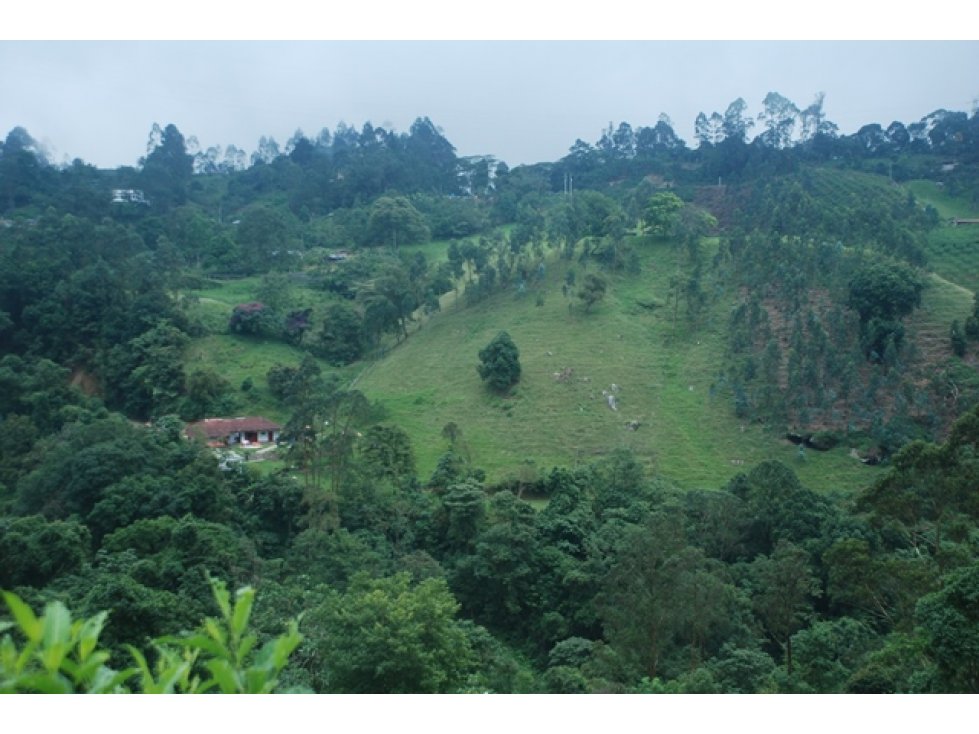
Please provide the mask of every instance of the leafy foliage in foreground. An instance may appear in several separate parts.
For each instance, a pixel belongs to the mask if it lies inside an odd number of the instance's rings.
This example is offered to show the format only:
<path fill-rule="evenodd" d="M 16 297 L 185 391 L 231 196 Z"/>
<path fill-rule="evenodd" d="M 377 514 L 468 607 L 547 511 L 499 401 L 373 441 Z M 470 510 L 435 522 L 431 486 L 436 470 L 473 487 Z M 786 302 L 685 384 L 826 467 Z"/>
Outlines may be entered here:
<path fill-rule="evenodd" d="M 0 644 L 0 693 L 205 693 L 211 691 L 254 694 L 276 692 L 279 676 L 302 638 L 298 631 L 298 620 L 290 621 L 287 632 L 269 641 L 256 651 L 257 636 L 247 630 L 255 596 L 254 588 L 246 587 L 236 591 L 233 607 L 230 594 L 223 582 L 211 578 L 212 591 L 220 612 L 220 618 L 206 618 L 200 630 L 189 636 L 169 636 L 156 641 L 150 656 L 132 646 L 127 647 L 136 666 L 118 670 L 108 667 L 110 653 L 98 644 L 108 613 L 104 611 L 92 617 L 73 620 L 68 609 L 59 601 L 49 603 L 39 618 L 15 593 L 1 592 L 14 621 L 0 624 L 0 631 L 6 632 Z M 25 641 L 19 647 L 10 632 L 14 628 Z"/>

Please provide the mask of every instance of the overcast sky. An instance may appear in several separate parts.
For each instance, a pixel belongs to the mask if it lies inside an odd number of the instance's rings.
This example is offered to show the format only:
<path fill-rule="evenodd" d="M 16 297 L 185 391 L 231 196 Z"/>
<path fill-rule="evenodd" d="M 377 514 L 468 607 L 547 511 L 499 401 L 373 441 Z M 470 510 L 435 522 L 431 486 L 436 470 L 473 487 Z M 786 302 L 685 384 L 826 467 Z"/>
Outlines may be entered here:
<path fill-rule="evenodd" d="M 698 112 L 722 112 L 736 97 L 743 97 L 755 116 L 767 91 L 778 91 L 803 108 L 824 91 L 826 116 L 848 134 L 867 123 L 913 122 L 937 108 L 971 111 L 979 94 L 979 41 L 696 42 L 692 41 L 533 42 L 361 41 L 297 42 L 95 42 L 0 41 L 0 136 L 19 124 L 50 148 L 56 162 L 77 157 L 101 167 L 135 165 L 144 152 L 152 123 L 175 123 L 185 136 L 195 135 L 203 146 L 235 144 L 251 153 L 261 135 L 272 135 L 282 146 L 298 127 L 311 136 L 342 121 L 360 128 L 364 122 L 403 132 L 417 116 L 430 116 L 461 155 L 492 154 L 512 165 L 560 159 L 578 137 L 593 144 L 609 122 L 652 126 L 663 111 L 671 117 L 680 136 L 694 147 L 693 122 Z"/>

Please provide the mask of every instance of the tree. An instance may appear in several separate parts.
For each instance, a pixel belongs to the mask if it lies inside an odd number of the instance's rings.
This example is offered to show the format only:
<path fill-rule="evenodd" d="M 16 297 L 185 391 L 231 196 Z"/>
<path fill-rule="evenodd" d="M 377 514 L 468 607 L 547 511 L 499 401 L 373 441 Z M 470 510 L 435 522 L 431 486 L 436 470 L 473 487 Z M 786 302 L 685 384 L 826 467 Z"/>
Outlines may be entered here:
<path fill-rule="evenodd" d="M 484 523 L 486 512 L 486 494 L 479 482 L 473 479 L 467 479 L 448 486 L 442 499 L 445 545 L 452 552 L 470 551 Z"/>
<path fill-rule="evenodd" d="M 467 540 L 475 539 L 470 553 L 458 561 L 452 579 L 453 587 L 466 612 L 493 629 L 512 631 L 530 629 L 537 614 L 539 581 L 541 574 L 539 555 L 541 545 L 535 529 L 535 513 L 531 506 L 515 497 L 511 492 L 501 491 L 491 497 L 489 517 L 485 528 L 456 526 L 455 532 L 468 529 Z"/>
<path fill-rule="evenodd" d="M 964 541 L 961 518 L 964 514 L 974 521 L 979 517 L 979 504 L 975 497 L 976 450 L 979 445 L 979 407 L 962 416 L 954 425 L 946 444 L 936 445 L 917 440 L 910 442 L 894 455 L 891 470 L 858 497 L 858 509 L 872 511 L 879 522 L 892 524 L 891 532 L 900 527 L 905 546 L 915 549 L 917 558 L 925 554 L 935 559 L 941 571 L 945 570 L 950 541 Z"/>
<path fill-rule="evenodd" d="M 718 112 L 714 112 L 708 117 L 705 113 L 701 112 L 697 115 L 695 122 L 695 134 L 701 146 L 712 146 L 717 144 L 724 140 L 725 136 L 724 127 L 724 119 Z"/>
<path fill-rule="evenodd" d="M 271 337 L 278 336 L 281 331 L 281 326 L 279 317 L 272 308 L 261 302 L 255 301 L 236 305 L 229 320 L 228 329 L 233 333 Z"/>
<path fill-rule="evenodd" d="M 966 318 L 965 322 L 964 331 L 967 338 L 974 340 L 979 340 L 979 291 L 974 296 L 973 312 Z"/>
<path fill-rule="evenodd" d="M 936 571 L 935 564 L 929 557 L 916 554 L 897 555 L 880 553 L 872 554 L 867 540 L 855 538 L 844 538 L 837 541 L 823 553 L 822 562 L 827 571 L 827 595 L 832 607 L 846 609 L 850 616 L 865 619 L 876 627 L 885 629 L 910 630 L 915 603 L 920 596 L 933 588 Z"/>
<path fill-rule="evenodd" d="M 838 126 L 827 120 L 823 108 L 825 93 L 819 92 L 810 105 L 798 114 L 802 125 L 801 142 L 811 142 L 818 136 L 826 136 L 831 137 L 836 135 L 838 131 Z"/>
<path fill-rule="evenodd" d="M 578 292 L 578 297 L 584 305 L 586 313 L 590 311 L 591 307 L 606 297 L 607 283 L 605 278 L 598 274 L 592 273 L 588 273 L 585 277 L 581 288 Z"/>
<path fill-rule="evenodd" d="M 763 121 L 766 128 L 765 132 L 759 135 L 759 139 L 767 146 L 778 149 L 785 148 L 790 144 L 795 124 L 799 116 L 799 111 L 795 104 L 776 92 L 769 92 L 763 100 L 764 111 L 759 114 L 759 120 Z"/>
<path fill-rule="evenodd" d="M 754 124 L 750 116 L 746 115 L 747 105 L 743 99 L 739 97 L 729 105 L 724 114 L 723 119 L 723 132 L 726 140 L 744 143 L 746 140 L 747 133 Z"/>
<path fill-rule="evenodd" d="M 650 516 L 645 526 L 628 525 L 614 564 L 605 576 L 597 605 L 610 646 L 639 673 L 653 677 L 657 676 L 677 637 L 683 634 L 685 627 L 698 626 L 690 614 L 692 610 L 685 587 L 694 588 L 688 582 L 704 564 L 703 551 L 686 545 L 680 518 L 676 515 L 658 513 Z M 697 629 L 698 637 L 704 630 Z"/>
<path fill-rule="evenodd" d="M 792 650 L 792 634 L 803 626 L 812 610 L 811 598 L 821 594 L 819 585 L 810 568 L 808 555 L 805 550 L 787 541 L 780 540 L 771 557 L 759 556 L 751 565 L 752 573 L 756 586 L 754 598 L 755 608 L 771 638 L 784 649 L 787 672 L 791 677 L 793 671 Z"/>
<path fill-rule="evenodd" d="M 759 464 L 747 474 L 736 477 L 729 485 L 729 491 L 742 499 L 749 523 L 745 537 L 750 555 L 758 553 L 771 554 L 778 542 L 785 540 L 800 544 L 820 536 L 827 501 L 802 485 L 792 469 L 778 461 L 770 460 Z"/>
<path fill-rule="evenodd" d="M 364 305 L 364 330 L 372 332 L 376 340 L 385 331 L 393 331 L 398 341 L 408 338 L 407 323 L 414 320 L 413 314 L 420 304 L 408 270 L 401 262 L 386 265 L 375 277 L 363 285 L 357 297 Z"/>
<path fill-rule="evenodd" d="M 876 635 L 868 625 L 851 617 L 842 617 L 836 620 L 815 622 L 812 626 L 797 633 L 792 637 L 798 676 L 819 693 L 840 693 L 844 691 L 847 681 L 869 652 L 880 644 Z"/>
<path fill-rule="evenodd" d="M 183 403 L 182 414 L 188 420 L 199 420 L 211 415 L 220 415 L 227 404 L 227 399 L 231 391 L 231 384 L 220 375 L 211 369 L 197 369 L 187 377 L 186 384 L 187 395 Z"/>
<path fill-rule="evenodd" d="M 889 346 L 894 350 L 900 347 L 904 334 L 901 320 L 920 305 L 924 283 L 919 274 L 910 266 L 895 262 L 875 262 L 863 266 L 849 282 L 848 305 L 859 314 L 861 325 L 861 342 L 865 355 L 873 361 L 880 362 Z"/>
<path fill-rule="evenodd" d="M 413 476 L 415 472 L 415 461 L 409 436 L 404 430 L 397 426 L 373 425 L 365 432 L 360 443 L 360 456 L 367 464 L 373 474 L 390 478 L 395 481 Z"/>
<path fill-rule="evenodd" d="M 493 390 L 504 392 L 519 381 L 521 372 L 518 349 L 507 332 L 502 331 L 483 349 L 478 354 L 481 364 L 477 369 L 480 376 Z"/>
<path fill-rule="evenodd" d="M 331 488 L 335 495 L 343 480 L 357 434 L 356 427 L 366 418 L 369 406 L 365 397 L 359 391 L 346 389 L 338 375 L 332 374 L 324 378 L 313 357 L 307 354 L 298 368 L 275 365 L 268 373 L 270 391 L 295 409 L 287 424 L 284 433 L 293 443 L 291 451 L 305 472 L 307 487 L 319 486 L 322 459 L 326 457 L 331 481 Z"/>
<path fill-rule="evenodd" d="M 4 141 L 0 143 L 0 211 L 30 204 L 43 192 L 46 175 L 52 170 L 42 145 L 32 138 L 26 129 L 18 126 L 11 130 Z"/>
<path fill-rule="evenodd" d="M 412 586 L 409 574 L 404 573 L 388 578 L 372 579 L 365 572 L 353 577 L 346 593 L 334 595 L 306 617 L 314 655 L 314 676 L 323 691 L 346 693 L 425 693 L 452 692 L 458 688 L 472 663 L 472 651 L 463 626 L 454 618 L 459 608 L 444 580 L 431 578 Z"/>
<path fill-rule="evenodd" d="M 91 539 L 88 528 L 75 521 L 46 521 L 40 514 L 25 517 L 0 519 L 0 557 L 5 559 L 0 572 L 0 587 L 32 586 L 42 588 L 59 576 L 78 571 L 89 558 Z"/>
<path fill-rule="evenodd" d="M 430 235 L 429 230 L 422 216 L 409 200 L 403 197 L 380 197 L 372 205 L 368 222 L 368 230 L 371 240 L 376 244 L 390 244 L 396 251 L 400 245 L 413 244 L 426 241 Z"/>
<path fill-rule="evenodd" d="M 945 585 L 941 590 L 925 596 L 918 602 L 915 615 L 926 637 L 927 649 L 936 662 L 940 678 L 946 690 L 950 692 L 979 693 L 979 565 L 974 564 L 954 571 L 945 578 Z"/>
<path fill-rule="evenodd" d="M 144 160 L 140 178 L 141 184 L 152 206 L 164 211 L 171 206 L 182 204 L 186 199 L 187 191 L 193 172 L 194 159 L 187 152 L 185 139 L 176 126 L 170 123 L 162 130 L 155 122 L 150 135 L 148 154 Z"/>
<path fill-rule="evenodd" d="M 240 249 L 242 259 L 241 268 L 246 273 L 267 270 L 274 265 L 286 269 L 292 264 L 295 247 L 293 235 L 298 223 L 293 215 L 286 209 L 265 204 L 258 204 L 250 207 L 243 213 L 237 226 L 236 239 Z"/>
<path fill-rule="evenodd" d="M 315 353 L 335 365 L 345 365 L 357 360 L 363 355 L 365 338 L 362 319 L 355 309 L 343 303 L 333 303 L 326 309 L 320 329 L 315 335 L 315 339 L 311 347 Z"/>
<path fill-rule="evenodd" d="M 282 314 L 288 311 L 294 305 L 294 297 L 292 283 L 288 276 L 280 272 L 269 272 L 262 276 L 259 287 L 256 293 L 256 301 L 263 303 L 274 312 Z"/>
<path fill-rule="evenodd" d="M 849 292 L 848 305 L 859 313 L 862 322 L 866 322 L 875 317 L 889 320 L 900 319 L 911 313 L 915 307 L 920 305 L 924 283 L 916 271 L 908 265 L 894 262 L 874 262 L 863 266 L 849 282 Z"/>
<path fill-rule="evenodd" d="M 314 358 L 309 355 L 305 355 L 300 365 L 295 367 L 283 365 L 279 363 L 274 364 L 267 372 L 266 377 L 269 390 L 276 399 L 290 406 L 299 407 L 309 402 L 322 388 L 322 371 Z"/>
<path fill-rule="evenodd" d="M 685 204 L 678 196 L 670 192 L 660 192 L 651 197 L 644 210 L 644 218 L 647 232 L 657 238 L 666 238 L 671 234 L 676 217 Z"/>
<path fill-rule="evenodd" d="M 280 150 L 278 144 L 273 137 L 261 136 L 258 142 L 256 151 L 252 154 L 251 158 L 252 166 L 261 163 L 268 164 L 272 163 L 280 154 Z"/>
<path fill-rule="evenodd" d="M 150 417 L 176 412 L 179 399 L 184 390 L 185 382 L 182 354 L 189 338 L 185 334 L 165 321 L 160 321 L 158 325 L 126 343 L 113 347 L 104 358 L 100 372 L 106 387 L 106 399 L 109 404 L 117 406 L 131 416 Z"/>

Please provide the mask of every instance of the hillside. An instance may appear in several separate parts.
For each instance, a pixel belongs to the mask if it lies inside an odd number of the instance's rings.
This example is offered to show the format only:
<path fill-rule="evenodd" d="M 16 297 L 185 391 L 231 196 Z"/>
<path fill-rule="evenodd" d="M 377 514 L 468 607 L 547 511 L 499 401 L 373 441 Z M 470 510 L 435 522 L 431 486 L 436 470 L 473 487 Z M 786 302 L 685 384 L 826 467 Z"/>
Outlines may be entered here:
<path fill-rule="evenodd" d="M 942 277 L 973 292 L 979 291 L 979 225 L 953 226 L 949 223 L 956 218 L 979 218 L 979 208 L 960 198 L 949 196 L 934 181 L 910 181 L 906 186 L 919 200 L 934 206 L 942 218 L 942 224 L 929 234 L 926 250 L 929 267 Z"/>
<path fill-rule="evenodd" d="M 387 421 L 403 428 L 412 440 L 421 479 L 429 477 L 448 445 L 441 428 L 452 421 L 461 428 L 474 465 L 487 471 L 490 483 L 518 476 L 525 479 L 554 466 L 577 466 L 621 448 L 632 450 L 647 467 L 687 488 L 717 488 L 745 467 L 773 457 L 793 466 L 807 485 L 823 490 L 865 486 L 877 473 L 851 456 L 860 439 L 827 452 L 805 451 L 784 439 L 781 426 L 736 418 L 729 394 L 718 387 L 724 367 L 726 330 L 734 297 L 715 284 L 715 296 L 695 326 L 681 317 L 675 334 L 668 299 L 669 280 L 677 268 L 677 244 L 645 238 L 631 238 L 639 254 L 641 274 L 610 276 L 609 295 L 588 314 L 561 294 L 567 271 L 574 269 L 578 284 L 595 266 L 559 259 L 555 250 L 548 255 L 545 279 L 520 296 L 511 287 L 469 307 L 453 291 L 441 297 L 442 313 L 417 319 L 409 339 L 376 361 L 359 361 L 340 370 L 342 376 L 388 411 Z M 185 369 L 216 369 L 231 383 L 241 412 L 258 413 L 285 422 L 289 412 L 269 393 L 264 376 L 274 364 L 298 364 L 304 352 L 279 341 L 224 333 L 233 305 L 256 298 L 263 280 L 257 276 L 215 283 L 191 293 L 197 298 L 192 310 L 211 333 L 192 342 L 185 352 Z M 940 242 L 968 231 L 941 226 L 929 235 L 926 255 L 937 271 L 928 277 L 922 305 L 907 322 L 924 371 L 938 373 L 951 358 L 948 329 L 952 319 L 964 320 L 972 307 L 967 282 L 979 268 L 979 247 L 943 259 Z M 819 202 L 819 210 L 802 209 L 800 216 L 823 222 L 844 219 L 856 202 L 877 201 L 879 209 L 901 206 L 912 191 L 922 204 L 961 214 L 966 205 L 919 181 L 900 187 L 881 175 L 822 167 L 805 170 L 798 178 Z M 477 354 L 501 330 L 508 330 L 520 349 L 524 377 L 511 395 L 502 398 L 487 391 L 476 374 Z M 290 276 L 289 298 L 294 305 L 321 310 L 336 297 L 303 285 L 303 277 Z M 403 256 L 423 254 L 430 263 L 444 262 L 449 240 L 437 240 L 402 248 Z M 610 410 L 603 395 L 616 385 L 617 411 Z M 705 241 L 708 261 L 716 251 L 717 241 Z M 247 393 L 238 388 L 248 378 L 253 386 Z M 337 369 L 318 359 L 324 372 Z"/>
<path fill-rule="evenodd" d="M 642 274 L 613 277 L 607 298 L 586 315 L 578 304 L 572 314 L 559 288 L 569 265 L 564 261 L 552 264 L 544 285 L 545 305 L 538 307 L 532 294 L 519 298 L 504 292 L 470 308 L 448 306 L 384 359 L 369 368 L 356 386 L 391 409 L 390 420 L 406 429 L 413 440 L 421 477 L 429 475 L 447 444 L 440 431 L 450 420 L 462 428 L 475 464 L 488 472 L 491 481 L 516 475 L 529 459 L 538 469 L 587 463 L 618 448 L 630 448 L 651 468 L 685 487 L 717 488 L 744 467 L 774 457 L 792 465 L 807 485 L 822 489 L 858 486 L 871 481 L 876 472 L 849 457 L 847 447 L 824 453 L 810 451 L 800 460 L 797 447 L 759 426 L 739 422 L 727 401 L 711 395 L 723 354 L 723 328 L 729 303 L 723 299 L 712 305 L 702 328 L 681 330 L 671 339 L 672 321 L 668 308 L 645 309 L 639 302 L 664 302 L 669 278 L 675 268 L 676 250 L 672 243 L 641 242 Z M 510 397 L 500 398 L 485 390 L 476 373 L 477 352 L 501 330 L 508 330 L 521 352 L 522 379 Z M 618 411 L 611 411 L 601 394 L 617 384 Z M 555 375 L 570 367 L 572 378 L 561 382 Z M 639 421 L 637 431 L 626 426 L 629 421 Z M 575 265 L 579 281 L 585 271 Z"/>

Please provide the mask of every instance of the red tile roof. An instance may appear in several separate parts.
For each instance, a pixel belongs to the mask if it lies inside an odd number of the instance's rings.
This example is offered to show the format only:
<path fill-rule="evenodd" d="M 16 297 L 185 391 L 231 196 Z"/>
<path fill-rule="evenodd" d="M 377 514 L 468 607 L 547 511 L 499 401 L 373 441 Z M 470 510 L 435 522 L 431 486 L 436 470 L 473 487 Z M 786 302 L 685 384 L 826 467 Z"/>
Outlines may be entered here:
<path fill-rule="evenodd" d="M 280 425 L 262 417 L 240 417 L 236 418 L 213 418 L 191 423 L 186 426 L 186 433 L 190 436 L 201 436 L 211 439 L 216 438 L 225 439 L 229 434 L 237 432 L 276 431 L 282 430 Z"/>

